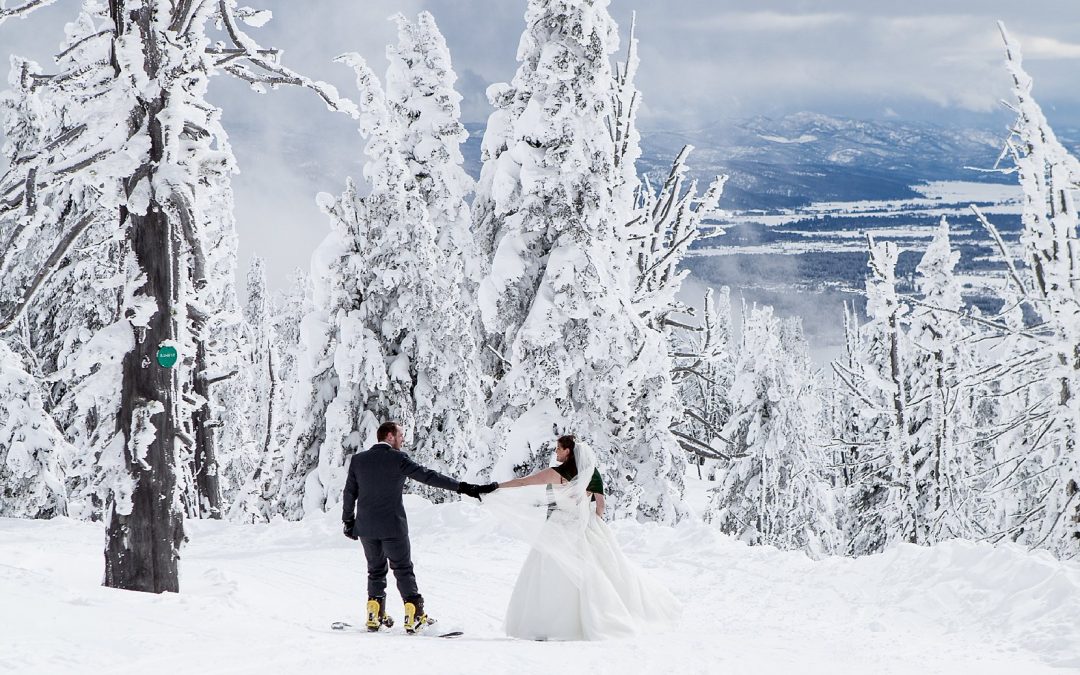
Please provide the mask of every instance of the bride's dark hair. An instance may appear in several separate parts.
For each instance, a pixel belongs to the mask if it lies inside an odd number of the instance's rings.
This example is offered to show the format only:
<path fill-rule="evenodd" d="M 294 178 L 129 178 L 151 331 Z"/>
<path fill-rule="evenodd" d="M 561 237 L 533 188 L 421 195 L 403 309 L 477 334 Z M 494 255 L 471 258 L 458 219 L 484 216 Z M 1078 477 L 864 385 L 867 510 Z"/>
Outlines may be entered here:
<path fill-rule="evenodd" d="M 571 457 L 574 457 L 575 439 L 574 435 L 562 435 L 557 440 L 557 445 L 571 452 Z"/>

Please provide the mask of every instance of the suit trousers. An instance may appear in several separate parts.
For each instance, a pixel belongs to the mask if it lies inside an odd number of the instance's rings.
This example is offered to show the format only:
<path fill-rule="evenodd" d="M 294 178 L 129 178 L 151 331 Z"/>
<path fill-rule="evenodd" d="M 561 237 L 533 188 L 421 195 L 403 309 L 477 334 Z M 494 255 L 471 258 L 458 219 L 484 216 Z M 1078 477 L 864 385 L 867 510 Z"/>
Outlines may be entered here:
<path fill-rule="evenodd" d="M 388 568 L 393 570 L 399 592 L 404 601 L 409 601 L 419 596 L 416 579 L 411 558 L 411 546 L 409 538 L 407 536 L 392 538 L 360 538 L 368 564 L 368 597 L 384 597 L 386 591 Z"/>

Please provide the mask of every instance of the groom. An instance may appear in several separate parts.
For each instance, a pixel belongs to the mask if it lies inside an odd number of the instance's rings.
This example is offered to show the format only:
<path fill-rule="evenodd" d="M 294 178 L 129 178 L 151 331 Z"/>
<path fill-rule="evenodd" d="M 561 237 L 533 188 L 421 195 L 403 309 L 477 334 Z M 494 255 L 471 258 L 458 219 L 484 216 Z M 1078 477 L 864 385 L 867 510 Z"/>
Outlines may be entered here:
<path fill-rule="evenodd" d="M 464 494 L 477 499 L 499 487 L 494 483 L 484 486 L 457 481 L 418 464 L 401 451 L 406 431 L 396 422 L 384 422 L 378 429 L 376 435 L 378 442 L 368 450 L 356 453 L 351 459 L 343 495 L 343 520 L 345 536 L 362 542 L 368 566 L 367 629 L 375 632 L 382 626 L 391 626 L 393 622 L 385 613 L 385 592 L 388 567 L 394 571 L 398 589 L 405 604 L 405 630 L 411 634 L 432 621 L 426 614 L 413 569 L 407 520 L 402 498 L 403 487 L 407 477 L 427 485 Z"/>

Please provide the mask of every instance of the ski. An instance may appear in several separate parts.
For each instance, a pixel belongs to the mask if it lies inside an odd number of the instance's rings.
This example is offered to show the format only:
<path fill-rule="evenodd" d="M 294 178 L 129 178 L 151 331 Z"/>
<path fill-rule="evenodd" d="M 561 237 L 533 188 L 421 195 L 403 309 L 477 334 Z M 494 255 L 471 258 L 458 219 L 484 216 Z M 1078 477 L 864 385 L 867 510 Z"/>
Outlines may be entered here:
<path fill-rule="evenodd" d="M 344 632 L 344 631 L 362 633 L 385 634 L 402 634 L 389 631 L 368 631 L 366 627 L 354 625 L 346 622 L 337 621 L 330 624 L 330 628 L 335 631 Z M 419 632 L 411 635 L 418 635 L 422 637 L 443 638 L 456 638 L 464 635 L 463 631 L 452 631 L 444 633 L 429 633 Z"/>

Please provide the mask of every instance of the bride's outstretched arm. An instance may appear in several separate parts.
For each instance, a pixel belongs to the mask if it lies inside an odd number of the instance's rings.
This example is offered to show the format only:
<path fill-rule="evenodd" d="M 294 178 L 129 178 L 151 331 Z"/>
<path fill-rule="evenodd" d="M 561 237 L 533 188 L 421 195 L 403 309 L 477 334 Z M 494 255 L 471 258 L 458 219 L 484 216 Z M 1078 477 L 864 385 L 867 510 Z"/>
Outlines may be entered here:
<path fill-rule="evenodd" d="M 603 516 L 605 507 L 605 498 L 604 494 L 600 493 L 595 493 L 595 501 L 596 513 L 602 520 Z"/>
<path fill-rule="evenodd" d="M 499 484 L 499 489 L 536 485 L 556 484 L 562 482 L 562 477 L 552 468 L 547 468 L 526 477 L 518 478 L 503 482 Z"/>

